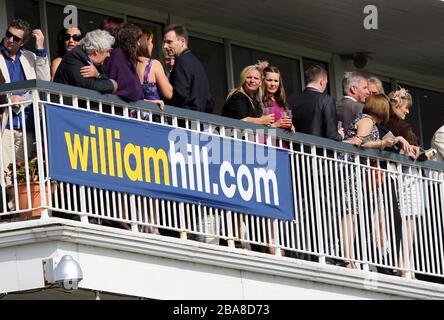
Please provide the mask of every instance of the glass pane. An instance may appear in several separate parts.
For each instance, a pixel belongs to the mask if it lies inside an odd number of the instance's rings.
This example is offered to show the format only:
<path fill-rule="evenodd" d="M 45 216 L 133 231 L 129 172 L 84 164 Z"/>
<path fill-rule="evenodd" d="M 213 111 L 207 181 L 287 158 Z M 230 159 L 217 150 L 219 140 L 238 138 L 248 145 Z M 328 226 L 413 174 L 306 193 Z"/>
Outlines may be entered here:
<path fill-rule="evenodd" d="M 19 18 L 28 21 L 31 25 L 31 29 L 35 29 L 37 28 L 41 29 L 40 19 L 39 0 L 23 0 L 21 1 L 8 1 L 7 4 L 9 15 L 13 17 L 13 19 Z M 28 42 L 25 46 L 25 49 L 35 52 L 35 40 L 31 37 Z"/>
<path fill-rule="evenodd" d="M 240 47 L 232 44 L 233 68 L 235 85 L 238 85 L 240 73 L 245 66 L 253 64 L 260 60 L 267 60 L 270 64 L 278 67 L 282 74 L 285 90 L 287 94 L 287 98 L 289 105 L 293 105 L 302 92 L 301 87 L 300 71 L 299 60 L 285 57 L 261 51 Z"/>
<path fill-rule="evenodd" d="M 444 97 L 444 93 L 441 93 L 434 91 L 423 89 L 419 89 L 420 94 L 419 97 L 421 114 L 422 132 L 422 146 L 429 149 L 431 140 L 436 130 L 444 124 L 444 109 L 443 105 Z"/>
<path fill-rule="evenodd" d="M 57 43 L 57 35 L 60 29 L 63 28 L 63 21 L 66 16 L 63 12 L 64 6 L 54 4 L 50 3 L 47 3 L 47 19 L 49 36 L 49 41 L 51 56 L 52 59 L 56 57 Z M 87 32 L 98 29 L 102 21 L 109 16 L 95 13 L 79 9 L 78 12 L 79 26 Z"/>
<path fill-rule="evenodd" d="M 189 46 L 192 51 L 202 63 L 206 71 L 209 82 L 211 93 L 215 102 L 213 113 L 220 114 L 227 94 L 225 58 L 224 48 L 223 44 L 194 37 L 190 37 Z"/>
<path fill-rule="evenodd" d="M 391 83 L 386 81 L 382 81 L 383 89 L 384 87 L 384 92 L 387 94 L 391 92 L 392 91 L 392 87 Z"/>
<path fill-rule="evenodd" d="M 145 30 L 152 32 L 154 35 L 153 43 L 154 45 L 152 54 L 152 58 L 159 60 L 163 65 L 162 44 L 162 25 L 160 24 L 155 23 L 138 19 L 132 17 L 128 17 L 128 22 L 131 22 Z"/>

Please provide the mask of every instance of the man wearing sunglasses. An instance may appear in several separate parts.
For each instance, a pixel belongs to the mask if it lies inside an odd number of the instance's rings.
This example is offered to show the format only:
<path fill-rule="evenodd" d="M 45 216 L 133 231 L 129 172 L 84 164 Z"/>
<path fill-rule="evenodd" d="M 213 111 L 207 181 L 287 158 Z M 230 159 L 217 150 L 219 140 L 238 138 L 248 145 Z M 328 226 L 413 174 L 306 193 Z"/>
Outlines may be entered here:
<path fill-rule="evenodd" d="M 48 57 L 44 48 L 44 35 L 40 29 L 31 30 L 29 22 L 19 19 L 15 19 L 10 23 L 0 44 L 0 70 L 4 77 L 6 83 L 17 82 L 34 79 L 50 81 L 50 73 Z M 15 161 L 24 161 L 24 144 L 23 129 L 24 125 L 21 114 L 22 108 L 20 103 L 29 99 L 30 94 L 22 92 L 16 93 L 10 97 L 13 104 L 12 110 L 13 120 L 9 119 L 8 115 L 7 108 L 3 108 L 0 112 L 2 114 L 1 127 L 3 146 L 3 162 L 5 167 L 13 161 L 12 153 L 15 152 Z M 32 107 L 25 105 L 24 115 L 26 127 L 26 143 L 29 157 L 32 157 L 33 137 L 34 126 L 33 122 Z M 35 40 L 36 54 L 23 48 L 32 36 Z M 11 134 L 13 137 L 14 147 L 11 146 Z"/>
<path fill-rule="evenodd" d="M 26 80 L 35 79 L 50 81 L 49 63 L 44 45 L 44 35 L 40 29 L 36 29 L 31 31 L 29 22 L 19 19 L 15 19 L 9 24 L 4 37 L 0 45 L 0 68 L 5 78 L 6 82 L 17 82 Z M 24 49 L 22 49 L 32 35 L 35 39 L 36 54 Z"/>

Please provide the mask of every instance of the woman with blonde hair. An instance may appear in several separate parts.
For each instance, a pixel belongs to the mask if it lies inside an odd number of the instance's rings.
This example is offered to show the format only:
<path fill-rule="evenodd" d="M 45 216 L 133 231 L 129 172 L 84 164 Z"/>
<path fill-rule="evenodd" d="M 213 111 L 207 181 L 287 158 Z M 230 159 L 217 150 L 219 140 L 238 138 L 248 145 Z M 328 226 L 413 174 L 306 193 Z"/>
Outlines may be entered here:
<path fill-rule="evenodd" d="M 263 115 L 262 92 L 262 84 L 263 76 L 262 74 L 264 65 L 259 63 L 254 65 L 250 65 L 246 67 L 241 71 L 239 84 L 228 95 L 222 111 L 222 115 L 228 117 L 244 121 L 268 126 L 274 123 L 274 114 Z"/>
<path fill-rule="evenodd" d="M 274 127 L 281 127 L 283 120 L 279 120 L 275 122 L 275 118 L 274 113 L 266 115 L 264 115 L 264 106 L 262 101 L 263 95 L 262 83 L 264 78 L 263 75 L 263 70 L 268 66 L 268 62 L 264 61 L 260 61 L 256 64 L 247 66 L 241 71 L 239 84 L 228 95 L 222 111 L 222 115 L 228 117 L 252 123 Z"/>
<path fill-rule="evenodd" d="M 382 82 L 379 78 L 373 76 L 367 79 L 368 85 L 368 89 L 371 95 L 372 94 L 385 94 Z"/>
<path fill-rule="evenodd" d="M 263 69 L 268 66 L 268 62 L 258 62 L 257 64 L 247 66 L 241 71 L 239 83 L 228 95 L 222 111 L 222 115 L 231 118 L 256 124 L 270 126 L 274 125 L 274 114 L 263 115 L 262 91 Z M 244 225 L 243 221 L 239 221 L 240 233 L 244 234 Z M 240 244 L 247 249 L 251 248 L 249 244 L 244 245 Z"/>
<path fill-rule="evenodd" d="M 403 176 L 403 189 L 397 188 L 398 196 L 398 205 L 402 220 L 402 229 L 398 232 L 405 233 L 401 230 L 405 230 L 406 237 L 398 248 L 399 252 L 399 264 L 400 268 L 409 269 L 411 265 L 410 262 L 416 225 L 415 224 L 415 218 L 421 211 L 421 194 L 420 185 L 417 177 L 422 177 L 421 173 L 414 167 L 410 173 L 406 167 L 403 172 L 410 175 Z M 389 94 L 391 108 L 389 120 L 386 125 L 386 128 L 396 135 L 402 136 L 412 147 L 406 152 L 399 152 L 415 159 L 420 155 L 419 139 L 413 131 L 412 126 L 405 120 L 413 103 L 412 97 L 407 89 L 401 88 L 398 90 L 394 91 Z M 401 270 L 401 276 L 406 277 L 407 273 L 406 270 Z M 397 179 L 393 182 L 397 183 Z"/>

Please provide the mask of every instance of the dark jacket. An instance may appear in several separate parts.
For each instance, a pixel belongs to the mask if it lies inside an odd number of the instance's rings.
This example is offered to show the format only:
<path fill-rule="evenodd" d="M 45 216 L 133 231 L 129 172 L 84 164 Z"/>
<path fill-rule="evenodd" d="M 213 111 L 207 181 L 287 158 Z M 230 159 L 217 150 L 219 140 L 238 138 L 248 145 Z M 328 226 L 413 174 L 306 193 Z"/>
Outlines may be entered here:
<path fill-rule="evenodd" d="M 144 99 L 143 89 L 141 83 L 134 65 L 126 56 L 122 48 L 116 48 L 112 50 L 109 60 L 107 61 L 105 73 L 107 77 L 116 81 L 118 85 L 118 89 L 115 94 L 128 101 L 135 101 Z"/>
<path fill-rule="evenodd" d="M 257 118 L 262 116 L 262 109 L 259 103 L 252 103 L 246 95 L 241 92 L 237 91 L 238 92 L 233 93 L 230 97 L 225 103 L 222 110 L 222 116 L 240 120 L 249 117 L 253 117 Z"/>
<path fill-rule="evenodd" d="M 405 138 L 408 142 L 410 144 L 415 146 L 419 146 L 420 142 L 419 139 L 413 131 L 412 126 L 405 120 L 397 118 L 396 116 L 392 114 L 389 119 L 389 120 L 385 125 L 385 127 L 389 130 L 396 136 L 401 136 Z"/>
<path fill-rule="evenodd" d="M 208 79 L 204 67 L 194 54 L 187 48 L 181 55 L 177 57 L 169 79 L 173 89 L 173 96 L 171 100 L 165 101 L 170 105 L 203 112 L 211 113 L 213 112 L 214 102 L 210 92 Z"/>
<path fill-rule="evenodd" d="M 297 132 L 308 134 L 340 141 L 342 141 L 342 137 L 338 133 L 336 113 L 336 107 L 333 99 L 330 95 L 322 93 L 314 88 L 306 87 L 295 105 L 292 109 L 293 113 L 293 124 Z"/>
<path fill-rule="evenodd" d="M 363 103 L 354 101 L 351 99 L 343 97 L 340 101 L 337 102 L 336 107 L 337 120 L 342 122 L 342 126 L 346 132 L 347 128 L 348 129 L 353 120 L 359 116 L 362 113 L 364 105 Z"/>
<path fill-rule="evenodd" d="M 85 78 L 81 76 L 80 71 L 81 67 L 89 65 L 87 53 L 79 46 L 77 46 L 67 53 L 64 56 L 57 70 L 54 78 L 54 82 L 75 86 L 98 91 L 102 93 L 112 93 L 114 89 L 112 81 L 106 78 L 102 78 L 98 79 L 94 78 Z"/>

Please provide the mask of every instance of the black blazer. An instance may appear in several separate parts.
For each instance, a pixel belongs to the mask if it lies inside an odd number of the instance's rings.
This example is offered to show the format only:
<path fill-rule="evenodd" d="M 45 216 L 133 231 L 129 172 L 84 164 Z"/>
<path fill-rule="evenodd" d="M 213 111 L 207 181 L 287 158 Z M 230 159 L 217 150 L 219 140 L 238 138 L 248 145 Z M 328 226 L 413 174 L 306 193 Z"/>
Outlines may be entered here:
<path fill-rule="evenodd" d="M 262 116 L 262 109 L 260 105 L 257 101 L 251 101 L 246 95 L 239 91 L 233 93 L 230 97 L 225 103 L 222 110 L 222 116 L 240 120 L 245 118 L 250 117 L 258 118 Z"/>
<path fill-rule="evenodd" d="M 338 141 L 342 141 L 342 137 L 338 133 L 335 102 L 330 95 L 322 93 L 314 88 L 306 87 L 293 108 L 292 106 L 293 116 L 293 124 L 297 133 L 298 132 L 333 139 Z"/>
<path fill-rule="evenodd" d="M 177 57 L 169 79 L 173 89 L 173 95 L 172 99 L 167 101 L 167 104 L 188 109 L 204 112 L 211 113 L 213 112 L 214 102 L 209 89 L 209 83 L 206 72 L 202 64 L 194 54 L 187 48 L 181 55 Z"/>
<path fill-rule="evenodd" d="M 54 78 L 54 82 L 75 86 L 98 91 L 102 93 L 111 93 L 115 90 L 112 81 L 103 77 L 99 79 L 93 78 L 85 78 L 81 76 L 80 71 L 81 67 L 89 65 L 87 54 L 79 45 L 67 53 L 64 56 L 57 70 Z M 101 70 L 101 67 L 97 68 Z"/>

